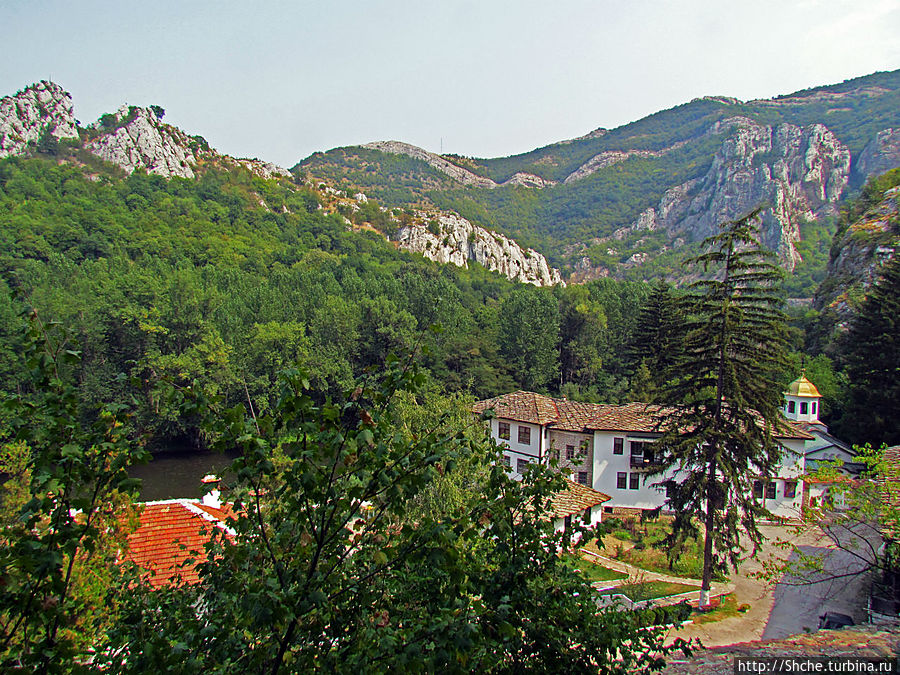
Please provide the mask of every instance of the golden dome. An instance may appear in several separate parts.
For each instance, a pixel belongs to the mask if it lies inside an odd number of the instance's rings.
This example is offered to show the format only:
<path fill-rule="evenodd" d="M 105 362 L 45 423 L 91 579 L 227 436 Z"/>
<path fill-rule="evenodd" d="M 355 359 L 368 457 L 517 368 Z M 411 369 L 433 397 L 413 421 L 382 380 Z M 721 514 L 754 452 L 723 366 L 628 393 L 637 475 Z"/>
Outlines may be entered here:
<path fill-rule="evenodd" d="M 821 395 L 813 383 L 803 375 L 792 382 L 785 393 L 786 394 L 794 396 L 821 397 Z"/>

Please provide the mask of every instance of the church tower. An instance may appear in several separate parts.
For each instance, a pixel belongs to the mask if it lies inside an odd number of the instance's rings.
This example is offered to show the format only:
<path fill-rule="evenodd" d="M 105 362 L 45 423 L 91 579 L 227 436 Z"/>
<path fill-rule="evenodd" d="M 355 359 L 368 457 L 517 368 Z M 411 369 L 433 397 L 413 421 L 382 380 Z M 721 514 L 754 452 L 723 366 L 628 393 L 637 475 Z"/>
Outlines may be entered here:
<path fill-rule="evenodd" d="M 784 414 L 787 419 L 800 422 L 819 423 L 818 416 L 819 412 L 821 395 L 813 383 L 802 374 L 802 375 L 790 384 L 784 394 L 785 403 Z"/>

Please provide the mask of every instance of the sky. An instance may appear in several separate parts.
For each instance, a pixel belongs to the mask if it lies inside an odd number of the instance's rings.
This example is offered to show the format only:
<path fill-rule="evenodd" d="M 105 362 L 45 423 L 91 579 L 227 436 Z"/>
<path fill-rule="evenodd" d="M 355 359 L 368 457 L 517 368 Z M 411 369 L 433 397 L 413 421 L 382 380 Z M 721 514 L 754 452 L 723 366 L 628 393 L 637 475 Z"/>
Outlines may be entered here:
<path fill-rule="evenodd" d="M 769 97 L 900 67 L 900 0 L 419 0 L 219 1 L 0 0 L 0 96 L 9 95 L 40 79 L 51 79 L 73 94 L 76 118 L 86 125 L 123 104 L 163 106 L 165 121 L 205 137 L 216 150 L 239 157 L 256 157 L 290 167 L 313 152 L 379 140 L 401 140 L 432 150 L 484 158 L 517 154 L 602 127 L 613 128 L 704 95 L 724 95 L 746 100 Z"/>

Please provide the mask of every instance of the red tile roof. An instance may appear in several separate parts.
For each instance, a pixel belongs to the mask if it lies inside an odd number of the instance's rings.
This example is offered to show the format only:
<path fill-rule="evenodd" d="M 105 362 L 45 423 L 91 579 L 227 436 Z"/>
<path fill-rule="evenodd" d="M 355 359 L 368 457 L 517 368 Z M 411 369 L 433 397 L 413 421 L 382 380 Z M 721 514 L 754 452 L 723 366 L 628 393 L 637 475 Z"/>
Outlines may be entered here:
<path fill-rule="evenodd" d="M 228 505 L 219 508 L 203 504 L 198 500 L 180 499 L 145 503 L 142 508 L 137 529 L 128 537 L 128 548 L 125 557 L 147 572 L 147 579 L 152 586 L 157 588 L 178 583 L 192 584 L 198 582 L 197 563 L 206 559 L 204 545 L 211 540 L 212 531 L 217 527 L 223 530 L 231 537 L 234 533 L 227 527 L 226 519 L 234 513 Z M 197 559 L 195 563 L 185 563 L 189 559 Z"/>
<path fill-rule="evenodd" d="M 559 413 L 556 400 L 550 397 L 532 392 L 518 391 L 512 393 L 486 400 L 477 402 L 474 408 L 476 412 L 480 413 L 493 408 L 496 417 L 541 425 L 545 425 L 559 418 Z"/>
<path fill-rule="evenodd" d="M 551 511 L 553 519 L 560 519 L 571 515 L 583 513 L 587 509 L 598 505 L 610 500 L 610 496 L 584 485 L 566 479 L 567 486 L 565 490 L 557 493 L 551 498 Z"/>
<path fill-rule="evenodd" d="M 543 425 L 566 431 L 603 431 L 649 433 L 662 433 L 662 422 L 671 409 L 644 403 L 608 404 L 592 404 L 553 398 L 532 392 L 519 391 L 477 402 L 474 407 L 474 412 L 481 413 L 489 409 L 494 411 L 495 417 Z M 814 438 L 802 428 L 802 423 L 780 420 L 774 436 L 780 438 L 810 440 Z"/>

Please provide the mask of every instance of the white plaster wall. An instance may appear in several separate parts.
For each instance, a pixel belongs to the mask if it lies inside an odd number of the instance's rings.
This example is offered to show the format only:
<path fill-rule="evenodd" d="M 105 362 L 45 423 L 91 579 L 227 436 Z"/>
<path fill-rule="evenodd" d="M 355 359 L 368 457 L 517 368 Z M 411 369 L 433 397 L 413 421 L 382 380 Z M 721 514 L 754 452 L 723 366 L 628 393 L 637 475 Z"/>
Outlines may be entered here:
<path fill-rule="evenodd" d="M 593 488 L 609 495 L 612 499 L 603 505 L 607 507 L 623 507 L 647 509 L 653 509 L 665 504 L 665 490 L 652 485 L 664 479 L 663 475 L 651 476 L 645 471 L 637 471 L 631 467 L 629 440 L 649 440 L 645 437 L 630 436 L 624 433 L 602 432 L 598 431 L 594 433 L 593 456 Z M 623 455 L 613 455 L 614 437 L 624 438 Z M 626 489 L 617 488 L 617 472 L 626 472 Z M 630 489 L 630 477 L 632 473 L 640 473 L 638 489 Z"/>

